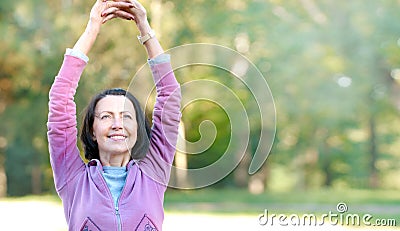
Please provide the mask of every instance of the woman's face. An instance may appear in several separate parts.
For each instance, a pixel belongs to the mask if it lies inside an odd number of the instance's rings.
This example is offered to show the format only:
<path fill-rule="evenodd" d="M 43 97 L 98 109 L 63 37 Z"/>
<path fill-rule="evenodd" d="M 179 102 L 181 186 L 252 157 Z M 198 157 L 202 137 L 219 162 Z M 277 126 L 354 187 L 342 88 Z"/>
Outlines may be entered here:
<path fill-rule="evenodd" d="M 126 155 L 130 156 L 130 152 L 137 140 L 137 125 L 135 109 L 131 101 L 124 96 L 109 95 L 98 101 L 95 110 L 95 116 L 93 126 L 93 139 L 97 141 L 100 156 L 119 155 Z"/>

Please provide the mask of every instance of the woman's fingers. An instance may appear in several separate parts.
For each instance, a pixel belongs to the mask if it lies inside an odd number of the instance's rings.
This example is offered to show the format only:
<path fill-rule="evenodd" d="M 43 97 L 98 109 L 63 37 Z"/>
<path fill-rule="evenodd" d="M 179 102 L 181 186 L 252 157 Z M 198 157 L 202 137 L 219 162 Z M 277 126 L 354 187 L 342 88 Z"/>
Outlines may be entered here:
<path fill-rule="evenodd" d="M 101 13 L 101 17 L 103 17 L 103 23 L 104 23 L 114 18 L 120 18 L 128 20 L 135 20 L 136 23 L 140 23 L 142 21 L 146 21 L 147 19 L 147 13 L 145 9 L 138 1 L 134 0 L 109 0 L 105 2 L 104 1 L 105 5 L 102 12 Z"/>
<path fill-rule="evenodd" d="M 112 14 L 110 14 L 104 17 L 103 18 L 102 22 L 103 24 L 112 19 L 116 17 Z"/>
<path fill-rule="evenodd" d="M 107 8 L 114 7 L 115 7 L 132 14 L 137 16 L 146 15 L 146 11 L 145 9 L 138 1 L 134 0 L 108 0 L 107 3 L 109 7 Z"/>
<path fill-rule="evenodd" d="M 113 13 L 105 14 L 103 17 L 103 24 L 110 20 L 114 18 L 120 18 L 128 20 L 133 20 L 135 19 L 133 15 L 124 11 L 120 10 L 116 10 L 116 11 L 111 12 Z"/>
<path fill-rule="evenodd" d="M 128 0 L 132 3 L 130 4 L 133 4 L 134 8 L 136 8 L 142 11 L 146 12 L 146 10 L 142 4 L 140 2 L 136 0 Z"/>
<path fill-rule="evenodd" d="M 117 17 L 129 20 L 134 20 L 135 18 L 133 14 L 127 12 L 122 10 L 119 10 L 114 13 Z"/>
<path fill-rule="evenodd" d="M 107 21 L 113 18 L 118 17 L 129 20 L 133 20 L 135 18 L 131 9 L 132 8 L 134 8 L 134 5 L 130 2 L 121 2 L 107 1 L 106 3 L 107 5 L 103 11 L 102 10 L 101 16 L 104 17 L 111 15 L 114 17 L 107 17 Z"/>
<path fill-rule="evenodd" d="M 118 2 L 112 1 L 108 1 L 104 4 L 106 4 L 105 10 L 107 10 L 111 8 L 127 9 L 133 8 L 136 6 L 130 2 Z"/>

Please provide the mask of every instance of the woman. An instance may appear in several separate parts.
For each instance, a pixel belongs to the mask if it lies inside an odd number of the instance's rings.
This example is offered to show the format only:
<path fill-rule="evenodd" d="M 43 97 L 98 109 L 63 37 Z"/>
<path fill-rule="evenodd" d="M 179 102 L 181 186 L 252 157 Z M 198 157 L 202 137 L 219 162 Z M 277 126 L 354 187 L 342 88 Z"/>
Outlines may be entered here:
<path fill-rule="evenodd" d="M 180 115 L 180 88 L 172 71 L 168 55 L 164 54 L 160 45 L 150 28 L 145 10 L 141 4 L 135 0 L 123 1 L 111 1 L 97 0 L 92 9 L 87 27 L 72 49 L 67 49 L 62 66 L 50 90 L 49 98 L 48 137 L 50 154 L 56 189 L 63 202 L 65 216 L 70 230 L 161 230 L 164 215 L 163 208 L 163 200 L 175 151 Z M 129 93 L 121 89 L 109 89 L 95 96 L 87 108 L 81 133 L 81 138 L 85 151 L 85 157 L 89 161 L 86 165 L 81 158 L 77 145 L 76 110 L 74 95 L 81 75 L 88 60 L 87 55 L 96 39 L 102 24 L 114 18 L 121 18 L 134 21 L 141 35 L 139 39 L 147 51 L 149 61 L 157 91 L 157 96 L 153 116 L 153 127 L 147 129 L 143 113 L 136 99 Z"/>

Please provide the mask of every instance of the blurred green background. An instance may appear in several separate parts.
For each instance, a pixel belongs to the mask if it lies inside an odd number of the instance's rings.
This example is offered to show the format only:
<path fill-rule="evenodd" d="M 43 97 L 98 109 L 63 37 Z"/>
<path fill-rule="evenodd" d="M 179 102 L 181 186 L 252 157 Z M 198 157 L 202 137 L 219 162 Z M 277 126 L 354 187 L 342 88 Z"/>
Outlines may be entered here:
<path fill-rule="evenodd" d="M 259 139 L 255 134 L 245 158 L 235 171 L 218 183 L 202 190 L 184 191 L 169 189 L 166 196 L 166 207 L 179 201 L 194 202 L 259 203 L 288 202 L 330 203 L 334 207 L 339 199 L 357 203 L 400 204 L 400 136 L 400 39 L 400 0 L 359 0 L 349 1 L 327 0 L 322 1 L 310 0 L 289 1 L 277 0 L 224 0 L 216 1 L 150 0 L 143 2 L 158 37 L 165 49 L 189 43 L 210 43 L 222 45 L 236 50 L 251 60 L 266 78 L 274 97 L 277 116 L 277 131 L 273 147 L 266 163 L 259 172 L 251 176 L 247 174 L 248 165 Z M 60 67 L 65 49 L 73 45 L 84 28 L 93 1 L 61 0 L 2 0 L 0 6 L 0 197 L 12 197 L 30 195 L 55 194 L 47 147 L 46 130 L 48 92 L 51 84 Z M 136 39 L 137 32 L 134 23 L 114 20 L 105 25 L 89 56 L 91 60 L 86 69 L 76 95 L 79 117 L 90 98 L 101 89 L 112 87 L 127 87 L 133 75 L 145 62 L 145 52 Z M 230 131 L 226 127 L 226 115 L 218 108 L 201 106 L 186 108 L 183 116 L 187 141 L 199 139 L 198 125 L 205 119 L 213 121 L 219 133 L 213 148 L 201 154 L 201 158 L 187 158 L 188 167 L 202 166 L 215 160 L 225 148 Z M 210 75 L 209 71 L 199 68 L 195 76 Z M 217 71 L 210 78 L 219 79 Z"/>

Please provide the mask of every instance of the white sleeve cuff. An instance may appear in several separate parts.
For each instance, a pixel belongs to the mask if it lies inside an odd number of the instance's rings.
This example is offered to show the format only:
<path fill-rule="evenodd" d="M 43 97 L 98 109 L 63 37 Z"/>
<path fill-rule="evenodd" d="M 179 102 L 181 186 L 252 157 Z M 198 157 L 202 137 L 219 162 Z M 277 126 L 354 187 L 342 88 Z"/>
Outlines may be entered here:
<path fill-rule="evenodd" d="M 81 59 L 87 63 L 88 63 L 89 59 L 85 54 L 80 51 L 76 49 L 67 48 L 65 54 L 68 55 L 76 57 L 80 59 Z"/>
<path fill-rule="evenodd" d="M 170 54 L 167 54 L 163 53 L 157 56 L 152 59 L 148 59 L 148 64 L 151 66 L 153 66 L 157 64 L 165 63 L 169 63 L 170 61 Z"/>

